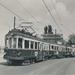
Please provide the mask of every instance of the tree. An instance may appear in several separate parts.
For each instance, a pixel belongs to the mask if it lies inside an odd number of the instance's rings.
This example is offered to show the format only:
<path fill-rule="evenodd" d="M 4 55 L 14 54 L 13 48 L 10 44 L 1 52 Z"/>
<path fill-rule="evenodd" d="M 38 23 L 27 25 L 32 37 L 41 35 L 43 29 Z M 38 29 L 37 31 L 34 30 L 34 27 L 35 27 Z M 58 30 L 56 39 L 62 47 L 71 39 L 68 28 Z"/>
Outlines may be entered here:
<path fill-rule="evenodd" d="M 45 26 L 44 29 L 44 34 L 47 34 L 47 26 Z"/>
<path fill-rule="evenodd" d="M 49 34 L 53 34 L 52 30 L 52 26 L 50 25 L 48 25 L 48 32 Z"/>
<path fill-rule="evenodd" d="M 67 43 L 67 45 L 71 45 L 69 46 L 74 45 L 75 45 L 75 34 L 71 34 L 70 36 L 69 34 L 69 39 Z"/>

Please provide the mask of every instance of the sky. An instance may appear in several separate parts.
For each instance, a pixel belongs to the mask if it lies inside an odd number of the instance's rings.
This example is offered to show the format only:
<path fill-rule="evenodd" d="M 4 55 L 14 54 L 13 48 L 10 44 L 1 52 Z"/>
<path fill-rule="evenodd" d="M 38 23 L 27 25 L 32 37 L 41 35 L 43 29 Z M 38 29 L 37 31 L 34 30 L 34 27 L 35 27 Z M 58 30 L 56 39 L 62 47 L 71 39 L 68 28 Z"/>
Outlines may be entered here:
<path fill-rule="evenodd" d="M 57 34 L 63 34 L 63 38 L 66 40 L 67 40 L 69 35 L 71 34 L 75 34 L 75 3 L 74 5 L 75 1 L 73 0 L 51 0 L 53 1 L 49 0 L 44 0 L 44 1 L 46 4 L 51 13 L 51 14 L 48 11 L 44 4 L 42 0 L 0 0 L 0 46 L 4 46 L 5 39 L 5 35 L 7 34 L 9 30 L 13 29 L 14 23 L 14 17 L 16 17 L 16 23 L 15 21 L 16 27 L 23 24 L 21 23 L 25 21 L 21 20 L 23 19 L 27 22 L 31 22 L 33 23 L 32 26 L 38 35 L 39 34 L 43 34 L 44 32 L 44 27 L 50 25 L 52 26 L 53 30 L 57 29 Z M 58 26 L 56 24 L 51 16 L 51 15 L 52 14 L 54 18 L 58 25 Z M 59 16 L 60 17 L 58 18 L 57 14 L 58 13 Z M 53 7 L 55 6 L 55 8 Z M 60 18 L 60 21 L 59 19 L 59 18 Z M 61 28 L 61 32 L 60 30 Z M 54 6 L 53 5 L 54 3 Z M 10 12 L 11 11 L 13 12 Z M 57 13 L 56 12 L 57 10 Z M 58 27 L 59 26 L 59 29 Z"/>

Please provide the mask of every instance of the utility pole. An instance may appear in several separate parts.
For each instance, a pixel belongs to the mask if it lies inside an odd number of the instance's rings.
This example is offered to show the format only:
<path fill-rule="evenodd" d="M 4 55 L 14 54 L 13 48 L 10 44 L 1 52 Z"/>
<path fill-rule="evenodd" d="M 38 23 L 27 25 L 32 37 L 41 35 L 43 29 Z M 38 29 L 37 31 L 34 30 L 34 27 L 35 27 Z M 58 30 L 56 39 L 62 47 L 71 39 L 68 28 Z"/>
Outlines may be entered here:
<path fill-rule="evenodd" d="M 15 28 L 15 23 L 16 17 L 14 17 L 14 30 Z"/>
<path fill-rule="evenodd" d="M 55 28 L 55 43 L 57 43 L 56 36 L 56 32 L 57 30 Z"/>

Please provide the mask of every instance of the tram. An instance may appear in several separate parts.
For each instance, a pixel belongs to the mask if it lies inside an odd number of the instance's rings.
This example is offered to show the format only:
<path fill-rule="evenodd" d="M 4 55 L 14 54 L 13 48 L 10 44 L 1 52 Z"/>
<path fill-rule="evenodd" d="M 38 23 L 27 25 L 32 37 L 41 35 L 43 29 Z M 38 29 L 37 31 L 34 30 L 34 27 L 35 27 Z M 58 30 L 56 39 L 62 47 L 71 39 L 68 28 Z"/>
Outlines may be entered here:
<path fill-rule="evenodd" d="M 18 29 L 12 29 L 12 30 L 8 32 L 5 36 L 5 54 L 3 58 L 7 60 L 9 64 L 22 64 L 24 62 L 29 62 L 31 63 L 43 60 L 43 61 L 51 58 L 55 59 L 56 58 L 60 58 L 69 56 L 73 57 L 71 56 L 75 56 L 75 48 L 69 47 L 68 47 L 61 45 L 53 43 L 51 43 L 47 41 L 42 39 L 35 36 L 32 36 L 32 34 L 24 32 L 23 28 L 22 30 Z"/>

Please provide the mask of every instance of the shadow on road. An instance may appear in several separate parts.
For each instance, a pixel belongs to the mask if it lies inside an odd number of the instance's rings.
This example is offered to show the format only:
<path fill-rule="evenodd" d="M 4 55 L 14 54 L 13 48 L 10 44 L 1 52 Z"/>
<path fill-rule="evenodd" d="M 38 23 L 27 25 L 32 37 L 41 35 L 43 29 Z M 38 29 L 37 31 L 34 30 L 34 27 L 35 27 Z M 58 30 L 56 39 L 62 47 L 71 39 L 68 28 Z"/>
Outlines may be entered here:
<path fill-rule="evenodd" d="M 8 62 L 1 62 L 0 65 L 9 66 L 7 63 Z"/>

